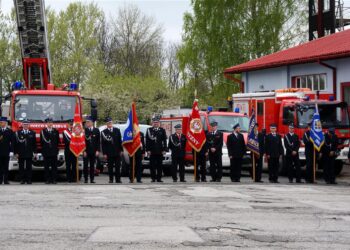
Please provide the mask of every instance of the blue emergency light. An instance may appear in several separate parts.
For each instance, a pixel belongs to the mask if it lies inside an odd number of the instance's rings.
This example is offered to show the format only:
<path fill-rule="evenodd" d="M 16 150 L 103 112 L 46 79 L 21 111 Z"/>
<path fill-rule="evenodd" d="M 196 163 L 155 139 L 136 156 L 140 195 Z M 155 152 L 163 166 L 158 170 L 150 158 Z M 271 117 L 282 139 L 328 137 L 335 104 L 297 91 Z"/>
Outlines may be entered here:
<path fill-rule="evenodd" d="M 213 107 L 212 106 L 208 106 L 207 109 L 208 114 L 209 113 L 213 111 Z"/>
<path fill-rule="evenodd" d="M 310 96 L 305 96 L 304 99 L 304 101 L 310 101 Z"/>
<path fill-rule="evenodd" d="M 77 91 L 78 89 L 78 84 L 74 82 L 73 82 L 69 84 L 69 89 L 73 91 Z"/>
<path fill-rule="evenodd" d="M 14 82 L 12 85 L 12 89 L 15 90 L 19 90 L 23 88 L 24 86 L 22 82 L 18 81 Z"/>
<path fill-rule="evenodd" d="M 234 110 L 235 113 L 240 113 L 240 110 L 237 106 Z"/>
<path fill-rule="evenodd" d="M 332 95 L 330 96 L 329 97 L 329 101 L 334 101 L 334 96 Z"/>

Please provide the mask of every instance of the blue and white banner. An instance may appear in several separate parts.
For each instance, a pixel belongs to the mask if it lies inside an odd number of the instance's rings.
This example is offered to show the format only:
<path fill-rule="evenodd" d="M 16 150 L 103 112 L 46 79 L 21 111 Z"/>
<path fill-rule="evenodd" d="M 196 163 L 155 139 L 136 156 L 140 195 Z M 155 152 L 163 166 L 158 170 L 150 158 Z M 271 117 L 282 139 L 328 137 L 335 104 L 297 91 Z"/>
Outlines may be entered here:
<path fill-rule="evenodd" d="M 314 148 L 318 151 L 320 151 L 321 148 L 324 143 L 324 136 L 322 130 L 322 126 L 320 118 L 320 114 L 318 112 L 318 108 L 316 104 L 316 106 L 315 113 L 314 113 L 312 122 L 310 135 L 310 139 L 313 143 L 314 144 Z"/>
<path fill-rule="evenodd" d="M 258 136 L 258 132 L 256 128 L 256 123 L 255 112 L 256 111 L 252 110 L 252 114 L 250 119 L 248 132 L 247 141 L 247 148 L 251 151 L 258 155 L 259 155 L 259 145 Z"/>

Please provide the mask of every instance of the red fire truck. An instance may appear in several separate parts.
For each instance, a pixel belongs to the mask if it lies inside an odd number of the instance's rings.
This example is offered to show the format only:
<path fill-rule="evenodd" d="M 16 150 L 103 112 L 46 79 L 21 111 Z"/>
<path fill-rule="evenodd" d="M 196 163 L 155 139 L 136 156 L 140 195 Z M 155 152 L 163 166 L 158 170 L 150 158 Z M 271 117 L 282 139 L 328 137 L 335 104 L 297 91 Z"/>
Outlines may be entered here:
<path fill-rule="evenodd" d="M 38 156 L 33 163 L 33 170 L 43 170 L 43 159 L 40 153 L 40 143 L 39 145 L 40 131 L 45 127 L 44 120 L 48 117 L 54 118 L 54 126 L 60 133 L 62 139 L 62 132 L 66 128 L 68 120 L 73 120 L 76 102 L 82 108 L 82 102 L 85 98 L 81 97 L 78 91 L 77 84 L 65 84 L 62 88 L 58 88 L 50 82 L 50 65 L 47 38 L 47 30 L 45 14 L 45 9 L 43 0 L 30 1 L 20 0 L 14 0 L 18 28 L 23 67 L 23 75 L 24 83 L 18 81 L 12 85 L 12 91 L 0 99 L 1 115 L 6 116 L 12 129 L 16 131 L 20 129 L 22 125 L 22 121 L 27 118 L 30 122 L 30 128 L 36 132 L 38 147 L 39 151 Z M 58 169 L 64 169 L 64 146 L 62 140 L 60 146 Z M 9 170 L 12 171 L 18 170 L 18 165 L 17 160 L 11 155 Z M 91 101 L 91 113 L 94 118 L 97 118 L 97 108 L 96 101 L 91 99 L 86 99 Z M 78 167 L 82 168 L 81 161 Z"/>
<path fill-rule="evenodd" d="M 336 171 L 339 175 L 342 169 L 344 161 L 347 160 L 347 156 L 349 149 L 350 127 L 348 108 L 347 103 L 334 100 L 332 93 L 316 93 L 308 89 L 283 89 L 272 92 L 240 93 L 242 94 L 232 94 L 233 108 L 239 108 L 240 112 L 247 113 L 249 117 L 253 108 L 256 113 L 257 121 L 260 125 L 261 130 L 265 128 L 269 133 L 269 125 L 276 122 L 278 130 L 281 135 L 288 133 L 288 124 L 293 123 L 295 127 L 295 132 L 301 139 L 308 122 L 312 121 L 312 118 L 317 104 L 321 118 L 322 126 L 324 131 L 333 126 L 339 139 L 339 155 L 336 162 Z M 305 166 L 305 156 L 303 143 L 299 151 L 301 161 Z M 282 168 L 286 164 L 281 164 Z"/>
<path fill-rule="evenodd" d="M 247 133 L 249 125 L 249 120 L 248 116 L 240 113 L 231 112 L 223 111 L 213 111 L 212 107 L 208 107 L 207 111 L 200 111 L 201 120 L 205 131 L 208 131 L 210 128 L 210 123 L 214 121 L 218 122 L 218 130 L 223 132 L 224 138 L 223 155 L 222 159 L 223 163 L 223 167 L 230 167 L 230 162 L 226 145 L 227 137 L 233 131 L 233 127 L 236 123 L 240 123 L 241 129 L 246 141 L 247 137 Z M 163 113 L 160 121 L 162 127 L 166 130 L 168 138 L 175 131 L 174 126 L 181 123 L 183 128 L 183 132 L 185 135 L 189 126 L 189 122 L 191 110 L 189 109 L 185 110 L 174 110 L 173 112 L 169 112 Z M 186 149 L 186 162 L 191 163 L 193 162 L 193 158 L 192 149 L 187 142 Z M 246 156 L 245 161 L 249 160 Z"/>

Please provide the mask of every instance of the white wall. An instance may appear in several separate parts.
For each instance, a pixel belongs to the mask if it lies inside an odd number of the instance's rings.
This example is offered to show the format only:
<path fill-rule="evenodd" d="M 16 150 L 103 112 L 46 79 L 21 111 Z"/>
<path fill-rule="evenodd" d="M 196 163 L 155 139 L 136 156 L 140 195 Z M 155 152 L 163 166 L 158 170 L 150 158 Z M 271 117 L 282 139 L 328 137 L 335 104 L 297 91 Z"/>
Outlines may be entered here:
<path fill-rule="evenodd" d="M 291 87 L 291 78 L 295 76 L 307 75 L 314 74 L 327 74 L 327 80 L 326 84 L 327 88 L 326 92 L 333 92 L 333 70 L 317 63 L 311 63 L 307 64 L 294 65 L 255 71 L 248 72 L 242 73 L 242 79 L 245 84 L 245 92 L 252 92 L 265 90 L 273 90 L 283 88 Z M 345 82 L 350 82 L 350 58 L 341 59 L 326 61 L 323 62 L 337 68 L 337 98 L 340 99 L 340 83 Z M 259 87 L 263 85 L 263 89 Z"/>
<path fill-rule="evenodd" d="M 280 68 L 275 68 L 263 70 L 247 72 L 243 74 L 243 78 L 242 78 L 245 84 L 245 92 L 251 92 L 260 91 L 273 90 L 282 88 L 286 88 L 288 85 L 288 79 L 287 74 L 288 72 L 287 67 L 278 67 Z M 263 86 L 263 88 L 260 87 Z"/>

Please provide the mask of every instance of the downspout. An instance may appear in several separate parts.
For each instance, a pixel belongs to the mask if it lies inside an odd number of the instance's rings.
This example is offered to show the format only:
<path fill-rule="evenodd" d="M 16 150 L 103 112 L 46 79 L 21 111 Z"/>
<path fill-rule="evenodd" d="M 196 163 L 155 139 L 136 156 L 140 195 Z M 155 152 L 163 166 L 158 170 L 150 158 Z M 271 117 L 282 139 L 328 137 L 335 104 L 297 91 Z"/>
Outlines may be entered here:
<path fill-rule="evenodd" d="M 328 64 L 325 63 L 320 60 L 318 60 L 318 63 L 321 65 L 330 69 L 332 69 L 333 75 L 333 91 L 334 99 L 337 100 L 337 68 Z"/>
<path fill-rule="evenodd" d="M 228 73 L 224 72 L 224 76 L 228 79 L 233 81 L 234 82 L 239 84 L 241 94 L 242 93 L 244 93 L 244 82 Z"/>

